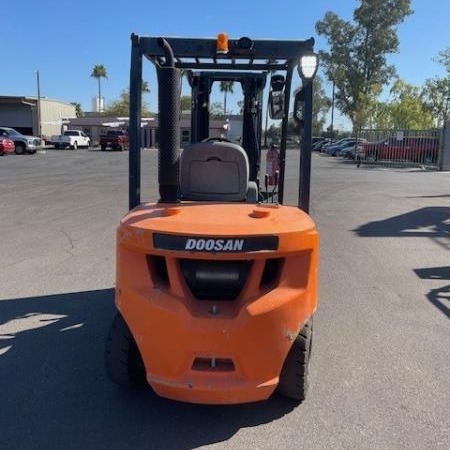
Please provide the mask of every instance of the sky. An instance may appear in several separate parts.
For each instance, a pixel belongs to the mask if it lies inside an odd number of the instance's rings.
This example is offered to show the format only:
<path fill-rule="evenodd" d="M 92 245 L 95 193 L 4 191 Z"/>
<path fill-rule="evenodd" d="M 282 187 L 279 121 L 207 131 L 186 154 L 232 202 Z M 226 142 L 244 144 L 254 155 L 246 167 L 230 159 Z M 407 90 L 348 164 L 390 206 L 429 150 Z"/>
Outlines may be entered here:
<path fill-rule="evenodd" d="M 215 36 L 220 32 L 227 32 L 232 39 L 247 36 L 254 38 L 299 39 L 315 37 L 317 50 L 326 49 L 326 41 L 315 33 L 315 24 L 328 11 L 333 11 L 346 20 L 351 20 L 353 11 L 358 5 L 357 0 L 298 0 L 272 1 L 264 0 L 190 1 L 176 0 L 154 1 L 81 0 L 70 2 L 47 0 L 3 0 L 0 39 L 3 56 L 0 73 L 0 95 L 37 96 L 36 70 L 40 73 L 41 95 L 69 102 L 79 102 L 85 111 L 91 111 L 92 99 L 97 95 L 97 81 L 89 76 L 95 64 L 102 64 L 107 68 L 108 79 L 102 81 L 102 93 L 107 104 L 116 99 L 129 83 L 130 35 L 205 37 Z M 395 65 L 399 76 L 409 83 L 420 85 L 427 79 L 445 74 L 444 69 L 432 59 L 441 51 L 450 46 L 450 0 L 412 0 L 415 13 L 399 26 L 400 52 L 389 57 L 389 62 Z M 155 110 L 157 93 L 154 69 L 147 61 L 144 65 L 144 79 L 148 81 L 151 91 L 145 98 L 151 110 Z M 239 88 L 227 103 L 237 112 L 237 101 L 241 99 Z M 212 101 L 222 101 L 222 95 L 215 88 Z"/>

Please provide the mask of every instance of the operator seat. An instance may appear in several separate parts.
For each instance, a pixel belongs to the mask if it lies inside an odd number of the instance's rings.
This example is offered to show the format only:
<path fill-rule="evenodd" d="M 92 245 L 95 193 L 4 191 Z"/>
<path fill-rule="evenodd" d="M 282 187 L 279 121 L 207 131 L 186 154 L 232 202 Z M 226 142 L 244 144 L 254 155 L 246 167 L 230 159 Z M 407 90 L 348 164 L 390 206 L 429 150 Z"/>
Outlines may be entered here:
<path fill-rule="evenodd" d="M 181 155 L 180 166 L 180 186 L 182 198 L 186 200 L 201 201 L 244 202 L 256 203 L 258 198 L 256 182 L 249 182 L 249 165 L 248 158 L 242 147 L 231 142 L 218 140 L 207 140 L 191 144 L 185 147 Z"/>

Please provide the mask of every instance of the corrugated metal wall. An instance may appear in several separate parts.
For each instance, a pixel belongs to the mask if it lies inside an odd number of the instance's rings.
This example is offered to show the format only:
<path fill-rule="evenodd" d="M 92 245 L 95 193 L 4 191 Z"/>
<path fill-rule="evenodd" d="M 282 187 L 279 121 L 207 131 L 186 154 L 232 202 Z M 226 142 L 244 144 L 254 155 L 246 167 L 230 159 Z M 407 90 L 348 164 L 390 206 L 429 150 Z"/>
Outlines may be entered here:
<path fill-rule="evenodd" d="M 73 105 L 49 99 L 41 99 L 41 117 L 42 135 L 49 137 L 56 134 L 60 134 L 62 130 L 62 119 L 72 118 L 76 118 L 76 111 Z"/>

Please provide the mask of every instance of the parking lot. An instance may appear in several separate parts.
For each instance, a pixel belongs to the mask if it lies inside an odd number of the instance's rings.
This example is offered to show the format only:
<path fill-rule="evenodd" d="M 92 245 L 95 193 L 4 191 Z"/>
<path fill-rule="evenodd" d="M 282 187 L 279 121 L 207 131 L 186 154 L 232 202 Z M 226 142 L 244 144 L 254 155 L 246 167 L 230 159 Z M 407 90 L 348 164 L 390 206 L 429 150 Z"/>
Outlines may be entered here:
<path fill-rule="evenodd" d="M 182 404 L 155 397 L 150 391 L 124 392 L 109 382 L 103 370 L 104 341 L 112 318 L 115 260 L 115 226 L 127 211 L 128 153 L 81 150 L 69 151 L 46 150 L 35 155 L 11 156 L 0 158 L 0 425 L 0 449 L 182 449 L 205 448 L 252 449 L 450 449 L 450 349 L 449 342 L 450 286 L 450 173 L 362 166 L 359 170 L 352 162 L 313 154 L 311 214 L 321 232 L 320 305 L 316 316 L 309 398 L 298 407 L 276 396 L 264 403 L 225 407 Z M 143 199 L 156 199 L 157 156 L 154 150 L 143 151 Z M 288 203 L 295 203 L 298 152 L 288 151 Z"/>

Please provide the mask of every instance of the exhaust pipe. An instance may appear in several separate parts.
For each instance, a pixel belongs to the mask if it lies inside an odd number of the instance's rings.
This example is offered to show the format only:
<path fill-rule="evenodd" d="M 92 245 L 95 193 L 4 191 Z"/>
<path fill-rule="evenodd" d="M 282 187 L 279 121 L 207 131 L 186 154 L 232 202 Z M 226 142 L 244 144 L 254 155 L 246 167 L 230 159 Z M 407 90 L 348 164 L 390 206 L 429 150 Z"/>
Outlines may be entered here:
<path fill-rule="evenodd" d="M 158 176 L 160 203 L 174 203 L 178 202 L 180 144 L 180 128 L 179 124 L 180 104 L 180 76 L 179 69 L 175 68 L 175 63 L 173 51 L 169 43 L 163 38 L 158 38 L 158 45 L 164 50 L 166 60 L 164 65 L 158 68 L 157 72 L 158 80 L 159 127 L 159 149 Z"/>

